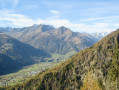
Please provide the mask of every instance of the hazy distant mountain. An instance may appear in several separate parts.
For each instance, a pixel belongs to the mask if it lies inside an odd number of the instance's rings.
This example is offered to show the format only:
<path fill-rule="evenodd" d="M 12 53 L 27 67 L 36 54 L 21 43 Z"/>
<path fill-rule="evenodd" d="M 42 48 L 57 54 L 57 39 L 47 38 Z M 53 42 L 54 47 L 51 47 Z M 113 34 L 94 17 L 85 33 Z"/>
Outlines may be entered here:
<path fill-rule="evenodd" d="M 83 50 L 75 55 L 71 58 L 67 60 L 59 65 L 40 73 L 35 77 L 34 77 L 22 84 L 11 87 L 6 87 L 9 89 L 16 90 L 14 89 L 20 90 L 24 89 L 29 90 L 27 89 L 50 90 L 81 90 L 89 90 L 87 89 L 94 90 L 116 90 L 116 85 L 118 89 L 119 83 L 117 80 L 119 79 L 118 74 L 118 69 L 115 70 L 117 71 L 111 71 L 113 72 L 111 73 L 116 75 L 117 79 L 114 82 L 114 79 L 110 79 L 110 70 L 114 69 L 114 68 L 118 67 L 117 65 L 119 65 L 119 59 L 116 57 L 119 57 L 119 29 L 109 35 L 108 35 L 97 43 L 92 46 L 91 47 L 84 50 Z M 112 60 L 116 60 L 116 62 L 117 62 L 115 66 L 112 67 L 112 63 L 114 65 L 114 61 Z M 115 77 L 113 74 L 113 78 L 115 78 Z M 116 46 L 116 50 L 115 48 Z M 117 82 L 117 86 L 116 84 Z"/>
<path fill-rule="evenodd" d="M 33 25 L 33 26 L 21 28 L 15 28 L 8 34 L 15 38 L 20 40 L 21 41 L 29 44 L 35 47 L 36 48 L 42 49 L 43 50 L 49 53 L 54 53 L 65 54 L 69 52 L 74 50 L 75 51 L 77 52 L 81 50 L 94 44 L 96 41 L 91 35 L 87 34 L 80 33 L 74 32 L 73 32 L 69 29 L 65 27 L 55 28 L 53 26 L 49 25 Z"/>
<path fill-rule="evenodd" d="M 11 31 L 13 29 L 10 27 L 0 27 L 0 32 L 2 32 L 6 33 Z"/>
<path fill-rule="evenodd" d="M 0 75 L 9 73 L 17 70 L 21 68 L 23 67 L 21 66 L 24 66 L 32 64 L 36 62 L 33 58 L 35 57 L 36 59 L 36 57 L 40 58 L 43 57 L 47 57 L 48 55 L 48 54 L 41 50 L 37 49 L 33 47 L 28 44 L 26 44 L 15 39 L 5 34 L 1 33 L 0 34 Z"/>
<path fill-rule="evenodd" d="M 101 39 L 110 33 L 111 32 L 96 32 L 91 34 L 95 39 L 100 40 Z"/>

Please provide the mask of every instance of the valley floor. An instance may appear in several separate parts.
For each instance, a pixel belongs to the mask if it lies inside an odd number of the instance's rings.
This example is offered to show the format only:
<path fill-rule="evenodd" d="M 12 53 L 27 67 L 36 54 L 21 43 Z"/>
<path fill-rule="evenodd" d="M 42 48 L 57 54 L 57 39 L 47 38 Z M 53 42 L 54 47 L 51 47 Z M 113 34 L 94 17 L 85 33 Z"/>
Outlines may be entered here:
<path fill-rule="evenodd" d="M 76 53 L 77 52 L 73 51 L 64 55 L 58 54 L 57 53 L 51 54 L 51 58 L 46 58 L 45 57 L 44 62 L 40 62 L 36 64 L 25 67 L 17 72 L 5 75 L 0 76 L 0 86 L 2 87 L 3 86 L 14 85 L 20 83 L 22 83 L 30 78 L 32 77 L 30 76 L 33 76 L 41 72 L 42 71 L 43 71 L 54 66 L 59 64 L 61 62 L 67 59 Z"/>
<path fill-rule="evenodd" d="M 21 70 L 17 71 L 19 72 L 9 74 L 7 75 L 0 76 L 0 86 L 4 86 L 13 85 L 17 83 L 21 83 L 30 78 L 32 77 L 30 76 L 33 76 L 44 70 L 45 70 L 57 64 L 56 62 L 43 62 L 41 63 L 36 64 L 29 66 L 25 67 Z"/>

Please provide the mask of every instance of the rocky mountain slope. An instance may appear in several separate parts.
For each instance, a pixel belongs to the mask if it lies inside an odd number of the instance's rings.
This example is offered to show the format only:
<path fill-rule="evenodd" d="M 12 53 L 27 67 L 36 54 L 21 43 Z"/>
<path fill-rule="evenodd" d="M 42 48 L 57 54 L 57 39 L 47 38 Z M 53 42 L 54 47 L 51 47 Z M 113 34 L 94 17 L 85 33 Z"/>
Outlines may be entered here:
<path fill-rule="evenodd" d="M 34 60 L 34 56 L 36 58 L 46 57 L 50 54 L 48 54 L 43 51 L 39 49 L 37 49 L 29 45 L 19 41 L 5 34 L 1 33 L 0 34 L 0 75 L 6 74 L 17 70 L 22 68 L 24 66 L 29 65 L 37 62 Z M 40 62 L 40 59 L 39 60 Z"/>
<path fill-rule="evenodd" d="M 94 44 L 96 41 L 91 35 L 87 34 L 80 33 L 74 32 L 73 32 L 69 29 L 65 27 L 55 28 L 53 26 L 49 25 L 33 25 L 33 26 L 22 28 L 15 28 L 9 33 L 8 34 L 15 38 L 20 40 L 21 41 L 31 45 L 36 48 L 38 48 L 43 50 L 49 53 L 54 53 L 65 54 L 72 51 L 76 51 L 77 52 Z"/>
<path fill-rule="evenodd" d="M 109 75 L 110 70 L 114 68 L 111 67 L 111 64 L 114 60 L 113 56 L 115 56 L 115 52 L 117 52 L 119 52 L 119 28 L 118 30 L 112 33 L 101 40 L 100 41 L 89 48 L 83 50 L 75 55 L 71 58 L 67 60 L 59 65 L 52 68 L 44 71 L 35 76 L 31 79 L 22 84 L 19 84 L 12 87 L 6 87 L 6 89 L 17 90 L 24 90 L 22 89 L 29 90 L 69 90 L 77 90 L 81 89 L 82 90 L 86 90 L 89 88 L 92 90 L 115 90 L 115 85 L 119 86 L 119 81 L 115 82 L 110 80 L 110 73 Z M 116 63 L 118 67 L 119 65 L 119 59 L 116 59 L 118 63 Z M 119 57 L 119 54 L 117 53 L 115 57 Z M 119 69 L 119 68 L 115 69 L 118 71 Z M 119 74 L 119 72 L 118 72 L 115 73 Z M 118 76 L 115 77 L 119 78 Z M 115 48 L 116 46 L 116 50 Z M 119 88 L 118 86 L 117 88 Z M 88 87 L 89 86 L 91 87 Z"/>

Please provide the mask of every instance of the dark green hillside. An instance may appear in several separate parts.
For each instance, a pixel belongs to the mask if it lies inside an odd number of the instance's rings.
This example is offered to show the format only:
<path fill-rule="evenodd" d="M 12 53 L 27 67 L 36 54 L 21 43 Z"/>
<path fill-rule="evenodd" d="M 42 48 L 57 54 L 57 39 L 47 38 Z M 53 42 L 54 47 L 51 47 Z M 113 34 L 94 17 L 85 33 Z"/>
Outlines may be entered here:
<path fill-rule="evenodd" d="M 10 73 L 15 71 L 16 68 L 16 70 L 19 69 L 20 66 L 19 63 L 8 56 L 3 54 L 0 54 L 0 75 Z M 15 69 L 14 70 L 14 68 L 15 68 Z"/>
<path fill-rule="evenodd" d="M 0 75 L 6 74 L 17 70 L 23 67 L 24 66 L 36 63 L 37 62 L 33 59 L 35 58 L 39 58 L 39 62 L 41 57 L 42 58 L 49 56 L 48 55 L 48 54 L 41 50 L 37 49 L 36 49 L 33 47 L 27 44 L 21 42 L 5 34 L 1 33 L 0 34 Z"/>
<path fill-rule="evenodd" d="M 110 72 L 111 66 L 112 61 L 114 61 L 113 55 L 114 57 L 116 50 L 118 50 L 119 49 L 118 45 L 119 45 L 119 28 L 118 30 L 114 32 L 107 36 L 91 47 L 84 50 L 83 50 L 75 55 L 71 58 L 67 60 L 59 65 L 45 71 L 40 73 L 31 79 L 22 84 L 13 86 L 11 87 L 6 87 L 7 89 L 18 90 L 76 90 L 82 89 L 80 90 L 86 90 L 89 88 L 92 90 L 115 90 L 117 84 L 118 87 L 119 85 L 119 78 L 117 74 L 117 82 L 111 80 Z M 118 49 L 115 49 L 116 46 Z M 119 59 L 115 59 L 118 60 L 119 60 Z M 118 71 L 118 68 L 117 69 Z M 89 86 L 91 87 L 88 87 Z"/>

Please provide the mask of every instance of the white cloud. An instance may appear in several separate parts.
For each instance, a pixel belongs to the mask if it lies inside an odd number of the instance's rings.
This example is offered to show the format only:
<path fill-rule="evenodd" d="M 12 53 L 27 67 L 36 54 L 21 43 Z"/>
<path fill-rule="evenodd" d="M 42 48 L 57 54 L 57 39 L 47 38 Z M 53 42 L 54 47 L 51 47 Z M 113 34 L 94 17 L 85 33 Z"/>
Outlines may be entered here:
<path fill-rule="evenodd" d="M 55 14 L 59 14 L 59 11 L 55 10 L 50 10 L 51 13 Z"/>
<path fill-rule="evenodd" d="M 47 24 L 52 25 L 56 27 L 64 26 L 69 28 L 74 31 L 79 32 L 101 32 L 105 31 L 109 32 L 115 29 L 119 26 L 119 24 L 109 23 L 103 23 L 105 22 L 101 23 L 94 23 L 90 24 L 80 23 L 82 22 L 78 23 L 74 23 L 69 21 L 70 20 L 62 19 L 40 19 L 40 18 L 35 20 L 28 17 L 24 15 L 20 14 L 16 14 L 8 12 L 2 12 L 4 13 L 0 14 L 0 26 L 3 26 L 3 22 L 5 22 L 4 25 L 6 25 L 14 27 L 21 27 L 30 26 L 34 24 Z M 110 27 L 111 26 L 113 27 Z"/>
<path fill-rule="evenodd" d="M 111 21 L 119 18 L 119 16 L 111 16 L 109 17 L 105 17 L 93 18 L 82 19 L 79 21 L 91 21 L 102 20 Z"/>
<path fill-rule="evenodd" d="M 119 24 L 115 24 L 115 25 L 119 27 Z"/>
<path fill-rule="evenodd" d="M 101 27 L 105 27 L 109 26 L 109 23 L 94 23 L 94 26 L 92 26 L 96 28 Z"/>
<path fill-rule="evenodd" d="M 55 10 L 51 10 L 48 12 L 52 13 L 52 17 L 49 18 L 59 18 L 61 13 L 59 11 Z"/>

